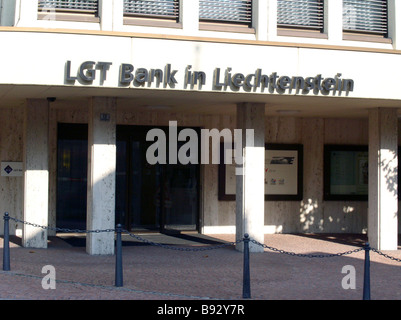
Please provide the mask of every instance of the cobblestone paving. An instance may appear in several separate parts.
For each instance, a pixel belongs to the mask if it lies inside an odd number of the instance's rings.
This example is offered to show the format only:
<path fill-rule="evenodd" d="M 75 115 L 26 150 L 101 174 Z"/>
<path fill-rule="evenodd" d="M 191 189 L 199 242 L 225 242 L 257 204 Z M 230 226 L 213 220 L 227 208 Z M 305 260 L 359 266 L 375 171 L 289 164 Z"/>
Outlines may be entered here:
<path fill-rule="evenodd" d="M 11 271 L 0 271 L 0 299 L 5 300 L 182 300 L 227 300 L 238 301 L 242 299 L 243 254 L 232 247 L 227 247 L 213 250 L 190 252 L 173 250 L 147 245 L 123 246 L 123 276 L 124 286 L 120 288 L 115 287 L 115 256 L 90 256 L 85 252 L 85 248 L 72 246 L 58 238 L 52 238 L 47 249 L 36 249 L 24 248 L 15 243 L 10 243 Z M 339 257 L 323 258 L 310 258 L 296 257 L 266 250 L 262 253 L 252 253 L 250 258 L 251 278 L 251 299 L 256 300 L 361 300 L 363 289 L 364 261 L 364 251 Z M 354 250 L 364 242 L 357 237 L 346 238 L 337 236 L 266 235 L 264 243 L 269 246 L 297 253 L 329 254 Z M 401 263 L 371 252 L 371 298 L 375 300 L 401 300 Z M 46 274 L 41 272 L 44 265 L 54 266 L 56 273 L 56 289 L 43 290 L 42 281 Z M 342 281 L 347 274 L 342 273 L 342 268 L 347 265 L 354 266 L 356 274 L 356 288 L 345 290 L 342 286 Z M 212 235 L 218 241 L 233 241 L 233 235 Z M 397 250 L 384 252 L 398 259 L 401 259 L 401 247 Z M 3 239 L 0 239 L 0 255 L 3 253 Z M 181 241 L 179 246 L 188 245 Z"/>

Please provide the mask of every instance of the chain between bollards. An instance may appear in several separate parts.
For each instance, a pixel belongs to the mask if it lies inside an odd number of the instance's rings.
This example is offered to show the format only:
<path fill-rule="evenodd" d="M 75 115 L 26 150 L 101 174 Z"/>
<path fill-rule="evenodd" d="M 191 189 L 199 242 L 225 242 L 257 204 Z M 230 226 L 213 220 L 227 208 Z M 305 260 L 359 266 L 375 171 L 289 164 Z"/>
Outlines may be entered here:
<path fill-rule="evenodd" d="M 4 235 L 3 254 L 3 271 L 10 271 L 10 258 L 9 239 L 9 220 L 10 218 L 8 213 L 6 212 L 4 215 Z"/>
<path fill-rule="evenodd" d="M 369 243 L 366 243 L 364 248 L 365 252 L 365 253 L 364 275 L 363 294 L 363 300 L 370 300 L 370 248 L 371 250 Z"/>
<path fill-rule="evenodd" d="M 243 241 L 244 245 L 244 257 L 243 278 L 243 299 L 247 299 L 251 298 L 250 279 L 250 275 L 249 248 L 249 243 L 250 239 L 248 234 L 245 234 L 244 237 Z"/>
<path fill-rule="evenodd" d="M 383 253 L 376 249 L 370 247 L 369 243 L 366 243 L 364 247 L 349 251 L 340 253 L 324 255 L 298 254 L 270 247 L 266 245 L 250 239 L 248 234 L 245 234 L 243 239 L 217 246 L 205 248 L 182 248 L 155 243 L 131 234 L 128 231 L 128 235 L 152 245 L 157 245 L 169 249 L 185 251 L 201 251 L 221 248 L 243 242 L 243 250 L 244 255 L 243 260 L 243 298 L 247 299 L 251 298 L 250 279 L 250 256 L 249 243 L 250 241 L 266 249 L 293 256 L 313 258 L 321 258 L 342 256 L 358 252 L 365 250 L 364 272 L 363 295 L 363 300 L 371 300 L 370 283 L 370 250 L 392 260 L 401 262 L 401 259 L 399 259 Z M 94 230 L 75 230 L 55 228 L 51 228 L 48 226 L 42 226 L 17 219 L 9 216 L 9 212 L 4 212 L 4 233 L 3 256 L 3 271 L 10 271 L 9 223 L 10 220 L 40 228 L 58 231 L 69 232 L 84 232 L 88 233 L 95 232 L 116 232 L 115 250 L 116 252 L 115 275 L 115 286 L 121 288 L 123 284 L 122 242 L 121 235 L 123 230 L 120 224 L 116 225 L 116 229 Z"/>
<path fill-rule="evenodd" d="M 122 228 L 121 224 L 118 224 L 116 228 L 116 234 L 117 232 L 116 241 L 116 254 L 115 275 L 115 286 L 118 287 L 122 287 L 123 285 L 123 275 L 122 254 L 122 241 L 121 236 Z"/>

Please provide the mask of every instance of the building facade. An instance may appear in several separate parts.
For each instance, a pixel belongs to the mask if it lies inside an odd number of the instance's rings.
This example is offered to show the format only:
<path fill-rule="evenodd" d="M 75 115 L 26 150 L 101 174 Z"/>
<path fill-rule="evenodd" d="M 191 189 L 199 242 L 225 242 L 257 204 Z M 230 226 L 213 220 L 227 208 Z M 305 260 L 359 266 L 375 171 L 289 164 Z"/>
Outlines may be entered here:
<path fill-rule="evenodd" d="M 247 1 L 233 0 L 210 1 L 198 0 L 145 1 L 119 0 L 43 1 L 25 0 L 0 0 L 0 131 L 1 177 L 0 210 L 27 222 L 63 228 L 108 229 L 120 223 L 128 230 L 184 231 L 189 230 L 207 234 L 236 233 L 239 239 L 244 233 L 261 242 L 265 233 L 367 233 L 371 245 L 381 250 L 396 250 L 400 223 L 398 218 L 398 151 L 400 131 L 401 83 L 398 70 L 401 62 L 401 6 L 398 1 L 262 0 Z M 9 232 L 21 236 L 26 247 L 46 247 L 50 231 L 13 223 Z M 91 254 L 113 254 L 115 236 L 110 233 L 87 233 L 87 252 Z M 234 148 L 227 136 L 233 139 L 242 156 L 230 161 L 215 152 Z"/>

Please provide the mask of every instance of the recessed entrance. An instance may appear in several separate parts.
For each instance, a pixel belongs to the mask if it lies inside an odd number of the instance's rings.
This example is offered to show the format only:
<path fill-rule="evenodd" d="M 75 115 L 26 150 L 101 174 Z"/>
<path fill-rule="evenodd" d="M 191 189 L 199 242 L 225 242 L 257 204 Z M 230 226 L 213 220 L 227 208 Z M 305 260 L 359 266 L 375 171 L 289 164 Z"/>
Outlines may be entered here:
<path fill-rule="evenodd" d="M 117 154 L 116 187 L 116 222 L 122 224 L 127 230 L 152 230 L 160 232 L 198 230 L 199 210 L 199 164 L 149 164 L 146 158 L 146 151 L 153 141 L 146 141 L 146 133 L 154 127 L 140 126 L 117 126 Z M 166 149 L 168 152 L 168 127 L 159 127 L 165 132 L 167 145 Z M 178 151 L 180 146 L 178 141 Z"/>
<path fill-rule="evenodd" d="M 116 223 L 122 224 L 124 229 L 131 230 L 150 230 L 162 232 L 173 231 L 198 231 L 199 221 L 199 164 L 183 164 L 150 165 L 146 159 L 146 150 L 154 142 L 145 140 L 147 132 L 154 127 L 136 126 L 117 126 L 116 203 Z M 88 126 L 84 124 L 58 124 L 57 176 L 56 226 L 61 228 L 86 229 L 88 138 Z M 160 128 L 165 132 L 168 138 L 168 128 Z M 186 142 L 178 142 L 178 151 L 181 144 Z"/>

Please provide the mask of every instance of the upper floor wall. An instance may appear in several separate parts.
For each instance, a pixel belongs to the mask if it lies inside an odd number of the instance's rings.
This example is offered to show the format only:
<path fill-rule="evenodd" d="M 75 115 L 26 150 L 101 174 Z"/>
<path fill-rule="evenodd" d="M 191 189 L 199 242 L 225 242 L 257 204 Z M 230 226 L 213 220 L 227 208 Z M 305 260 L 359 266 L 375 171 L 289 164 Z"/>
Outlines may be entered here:
<path fill-rule="evenodd" d="M 145 1 L 123 0 L 76 0 L 72 1 L 50 0 L 0 0 L 0 25 L 29 28 L 40 28 L 90 30 L 200 37 L 235 39 L 258 41 L 300 43 L 322 45 L 347 46 L 401 50 L 401 22 L 401 2 L 394 0 L 254 0 L 175 0 Z"/>

